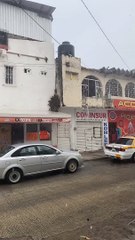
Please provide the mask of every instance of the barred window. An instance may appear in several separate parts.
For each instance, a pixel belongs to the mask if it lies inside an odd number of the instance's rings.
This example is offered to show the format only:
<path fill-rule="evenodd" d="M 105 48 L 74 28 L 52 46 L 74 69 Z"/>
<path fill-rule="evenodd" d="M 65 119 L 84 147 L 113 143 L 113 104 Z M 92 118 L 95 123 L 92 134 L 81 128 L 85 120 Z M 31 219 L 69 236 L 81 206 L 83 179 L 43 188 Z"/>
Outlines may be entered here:
<path fill-rule="evenodd" d="M 11 66 L 5 66 L 5 83 L 11 85 L 14 83 L 13 80 L 13 67 Z"/>
<path fill-rule="evenodd" d="M 135 83 L 130 82 L 130 83 L 127 84 L 125 88 L 125 97 L 134 98 L 135 98 Z"/>
<path fill-rule="evenodd" d="M 114 79 L 109 80 L 106 84 L 105 91 L 106 96 L 107 95 L 110 94 L 112 96 L 122 96 L 122 87 L 120 83 L 116 80 Z"/>
<path fill-rule="evenodd" d="M 102 88 L 101 83 L 96 77 L 92 76 L 88 76 L 83 80 L 82 85 L 82 97 L 94 97 L 92 96 L 98 97 L 102 97 Z"/>

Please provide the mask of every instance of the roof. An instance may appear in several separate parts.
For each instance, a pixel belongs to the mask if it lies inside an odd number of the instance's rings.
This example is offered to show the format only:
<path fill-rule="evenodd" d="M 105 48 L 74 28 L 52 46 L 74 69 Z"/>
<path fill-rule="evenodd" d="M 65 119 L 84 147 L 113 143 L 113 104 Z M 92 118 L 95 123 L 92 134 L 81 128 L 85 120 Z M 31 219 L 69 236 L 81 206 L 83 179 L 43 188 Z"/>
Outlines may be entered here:
<path fill-rule="evenodd" d="M 60 112 L 45 111 L 47 112 L 40 114 L 32 113 L 34 114 L 29 113 L 31 114 L 22 114 L 24 113 L 20 114 L 14 114 L 8 113 L 10 114 L 6 113 L 8 114 L 2 114 L 1 112 L 0 117 L 6 117 L 4 118 L 8 117 L 10 118 L 14 117 L 18 118 L 16 117 L 21 118 L 19 117 L 26 118 L 71 118 L 71 115 L 66 113 Z"/>
<path fill-rule="evenodd" d="M 52 20 L 53 19 L 52 17 L 52 13 L 53 13 L 55 9 L 54 7 L 39 3 L 25 0 L 0 0 L 0 2 L 6 3 L 20 8 L 24 8 L 23 9 L 35 12 L 41 16 Z"/>

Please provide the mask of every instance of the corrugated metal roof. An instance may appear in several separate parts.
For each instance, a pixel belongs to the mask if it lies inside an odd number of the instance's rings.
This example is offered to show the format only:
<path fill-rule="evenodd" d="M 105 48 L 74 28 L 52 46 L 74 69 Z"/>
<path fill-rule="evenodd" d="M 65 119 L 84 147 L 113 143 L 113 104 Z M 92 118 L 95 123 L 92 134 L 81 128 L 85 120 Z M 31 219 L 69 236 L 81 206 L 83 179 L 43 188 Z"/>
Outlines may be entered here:
<path fill-rule="evenodd" d="M 0 0 L 0 2 L 6 3 L 17 7 L 22 8 L 26 10 L 32 11 L 37 13 L 41 16 L 47 18 L 52 19 L 52 13 L 53 13 L 55 9 L 54 7 L 43 4 L 30 1 L 22 0 Z"/>

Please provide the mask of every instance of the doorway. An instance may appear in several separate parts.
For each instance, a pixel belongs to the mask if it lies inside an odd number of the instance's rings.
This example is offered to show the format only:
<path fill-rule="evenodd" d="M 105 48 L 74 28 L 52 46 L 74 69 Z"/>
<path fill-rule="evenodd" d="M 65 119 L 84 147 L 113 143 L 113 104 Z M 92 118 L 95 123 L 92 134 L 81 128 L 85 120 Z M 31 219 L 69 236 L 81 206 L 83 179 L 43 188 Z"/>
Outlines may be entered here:
<path fill-rule="evenodd" d="M 117 123 L 115 122 L 111 123 L 109 123 L 109 143 L 113 143 L 116 142 L 117 138 L 117 133 L 116 129 L 117 127 Z"/>
<path fill-rule="evenodd" d="M 24 141 L 24 125 L 22 124 L 12 124 L 11 127 L 11 140 L 12 144 L 21 143 L 25 142 Z"/>

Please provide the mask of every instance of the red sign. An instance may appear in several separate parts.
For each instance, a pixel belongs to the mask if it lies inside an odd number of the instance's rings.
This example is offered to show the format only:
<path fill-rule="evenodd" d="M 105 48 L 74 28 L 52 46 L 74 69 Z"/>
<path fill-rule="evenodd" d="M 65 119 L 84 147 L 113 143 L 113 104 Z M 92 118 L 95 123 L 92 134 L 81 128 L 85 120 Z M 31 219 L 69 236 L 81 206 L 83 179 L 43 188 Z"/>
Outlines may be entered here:
<path fill-rule="evenodd" d="M 109 111 L 109 116 L 108 114 L 109 122 L 111 123 L 115 123 L 116 125 L 116 129 L 113 130 L 120 136 L 135 134 L 135 113 L 134 113 L 130 111 Z"/>
<path fill-rule="evenodd" d="M 128 109 L 131 110 L 135 110 L 135 101 L 128 100 L 118 99 L 117 100 L 113 100 L 113 102 L 114 108 L 124 110 Z"/>
<path fill-rule="evenodd" d="M 0 117 L 0 123 L 68 123 L 72 120 L 69 118 L 37 118 L 21 117 L 22 118 L 15 117 L 17 118 L 9 117 Z"/>

